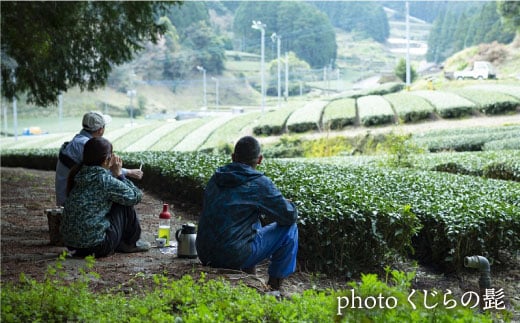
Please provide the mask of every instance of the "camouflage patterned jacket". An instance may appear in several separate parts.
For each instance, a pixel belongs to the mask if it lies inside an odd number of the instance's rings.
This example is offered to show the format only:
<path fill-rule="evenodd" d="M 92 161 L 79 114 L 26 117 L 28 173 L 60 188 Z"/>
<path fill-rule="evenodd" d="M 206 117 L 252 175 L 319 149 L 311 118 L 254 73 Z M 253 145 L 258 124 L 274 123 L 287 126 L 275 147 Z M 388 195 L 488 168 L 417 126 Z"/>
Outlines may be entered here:
<path fill-rule="evenodd" d="M 74 179 L 74 186 L 65 202 L 63 214 L 61 222 L 60 231 L 66 246 L 78 248 L 89 248 L 100 244 L 105 239 L 105 231 L 111 226 L 107 215 L 112 207 L 112 203 L 117 203 L 128 206 L 135 205 L 141 201 L 142 193 L 131 181 L 123 177 L 120 179 L 113 177 L 110 171 L 100 166 L 83 166 Z"/>

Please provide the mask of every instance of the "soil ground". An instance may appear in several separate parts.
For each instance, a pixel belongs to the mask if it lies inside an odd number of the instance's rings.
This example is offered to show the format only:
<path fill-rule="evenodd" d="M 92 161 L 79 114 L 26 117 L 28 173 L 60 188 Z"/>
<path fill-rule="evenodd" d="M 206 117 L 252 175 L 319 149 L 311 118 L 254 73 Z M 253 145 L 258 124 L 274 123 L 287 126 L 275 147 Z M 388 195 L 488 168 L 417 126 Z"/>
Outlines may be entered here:
<path fill-rule="evenodd" d="M 48 220 L 44 210 L 55 206 L 54 188 L 54 172 L 19 168 L 2 168 L 0 169 L 1 185 L 1 283 L 18 280 L 21 272 L 36 279 L 43 279 L 48 266 L 53 265 L 58 257 L 67 248 L 50 244 Z M 142 279 L 155 274 L 163 274 L 176 280 L 186 274 L 198 277 L 200 272 L 205 272 L 208 278 L 222 277 L 233 283 L 241 282 L 262 292 L 266 291 L 267 262 L 258 266 L 256 276 L 237 271 L 211 268 L 203 266 L 197 259 L 182 259 L 172 254 L 163 253 L 164 249 L 153 247 L 148 252 L 129 254 L 118 253 L 104 258 L 96 259 L 93 270 L 101 276 L 92 283 L 93 290 L 100 292 L 120 290 L 130 293 L 150 286 L 150 280 Z M 449 288 L 456 297 L 470 290 L 478 292 L 479 273 L 475 270 L 448 276 L 437 273 L 424 266 L 413 267 L 410 263 L 395 263 L 393 268 L 410 271 L 416 269 L 417 273 L 412 288 L 445 291 Z M 178 200 L 165 201 L 144 191 L 144 199 L 136 207 L 143 231 L 142 238 L 153 243 L 158 225 L 158 216 L 162 209 L 163 202 L 173 205 L 174 219 L 174 228 L 179 228 L 181 224 L 191 221 L 195 222 L 200 206 L 188 204 Z M 513 320 L 520 320 L 520 258 L 516 266 L 506 271 L 494 271 L 493 266 L 491 274 L 492 287 L 496 289 L 504 288 L 506 308 L 513 312 Z M 298 270 L 285 282 L 284 293 L 289 294 L 297 293 L 310 288 L 347 288 L 344 280 L 327 278 L 322 275 L 303 272 Z M 67 258 L 63 266 L 73 279 L 78 273 L 77 268 L 85 263 L 83 259 Z"/>

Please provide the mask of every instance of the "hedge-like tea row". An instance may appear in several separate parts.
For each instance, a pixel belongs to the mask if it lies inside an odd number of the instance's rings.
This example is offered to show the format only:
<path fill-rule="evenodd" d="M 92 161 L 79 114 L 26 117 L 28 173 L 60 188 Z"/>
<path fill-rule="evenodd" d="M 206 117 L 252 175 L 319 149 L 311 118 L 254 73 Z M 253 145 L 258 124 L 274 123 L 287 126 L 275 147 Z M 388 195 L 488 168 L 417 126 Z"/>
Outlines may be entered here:
<path fill-rule="evenodd" d="M 463 89 L 453 90 L 454 93 L 467 99 L 473 102 L 477 105 L 479 111 L 488 115 L 504 114 L 515 110 L 520 104 L 520 100 L 510 95 L 495 91 L 490 91 L 483 89 L 479 89 L 461 88 Z"/>
<path fill-rule="evenodd" d="M 299 106 L 293 106 L 284 107 L 273 110 L 266 113 L 259 118 L 258 123 L 253 129 L 253 133 L 256 135 L 266 135 L 266 136 L 282 134 L 285 130 L 286 126 L 286 122 L 289 117 Z"/>
<path fill-rule="evenodd" d="M 383 98 L 389 102 L 392 106 L 394 110 L 402 121 L 406 123 L 414 122 L 426 119 L 434 112 L 434 107 L 423 98 L 418 96 L 412 95 L 407 92 L 400 92 L 398 93 L 394 93 L 382 96 Z"/>
<path fill-rule="evenodd" d="M 206 150 L 210 150 L 217 147 L 227 144 L 234 145 L 235 141 L 238 135 L 242 133 L 245 128 L 250 127 L 261 116 L 261 112 L 251 112 L 253 113 L 248 113 L 237 116 L 222 126 L 216 129 L 211 133 L 203 144 L 198 148 L 203 151 Z"/>
<path fill-rule="evenodd" d="M 146 128 L 150 131 L 144 133 L 143 135 L 132 143 L 127 146 L 126 147 L 125 151 L 143 151 L 147 150 L 156 143 L 163 137 L 174 131 L 186 121 L 174 121 L 172 122 L 165 122 L 161 124 L 155 125 L 150 128 Z M 109 136 L 106 137 L 113 143 Z M 115 146 L 121 149 L 119 146 Z"/>
<path fill-rule="evenodd" d="M 520 232 L 520 183 L 483 179 L 475 177 L 433 172 L 395 169 L 338 166 L 310 164 L 286 163 L 279 172 L 273 174 L 276 182 L 293 200 L 298 201 L 303 220 L 312 226 L 303 228 L 307 236 L 314 234 L 312 241 L 320 241 L 320 245 L 303 246 L 306 262 L 311 255 L 326 258 L 315 264 L 320 271 L 325 270 L 326 265 L 319 265 L 324 261 L 346 264 L 339 260 L 347 258 L 346 262 L 354 261 L 345 267 L 360 265 L 371 258 L 366 254 L 373 255 L 385 251 L 374 247 L 371 243 L 380 243 L 394 250 L 401 250 L 409 243 L 406 239 L 413 230 L 415 215 L 424 227 L 414 240 L 414 245 L 417 255 L 420 259 L 450 268 L 460 268 L 463 257 L 473 254 L 484 254 L 498 261 L 500 249 L 517 250 L 520 246 L 520 237 L 514 232 Z M 269 164 L 269 173 L 273 173 L 273 166 Z M 342 271 L 343 267 L 339 266 L 337 270 Z"/>
<path fill-rule="evenodd" d="M 520 149 L 515 150 L 494 150 L 474 152 L 447 152 L 416 154 L 410 155 L 408 159 L 409 163 L 407 167 L 418 170 L 426 170 L 446 172 L 463 175 L 482 176 L 480 177 L 508 180 L 520 182 Z M 304 158 L 292 159 L 300 162 L 313 163 L 321 163 L 341 165 L 345 167 L 378 167 L 389 164 L 389 155 L 360 155 L 358 156 L 330 157 L 326 158 Z"/>
<path fill-rule="evenodd" d="M 381 96 L 373 95 L 358 98 L 357 103 L 358 111 L 361 124 L 365 126 L 379 125 L 391 123 L 394 121 L 395 117 L 394 113 L 390 104 Z"/>
<path fill-rule="evenodd" d="M 359 91 L 351 95 L 348 96 L 352 98 L 357 98 L 362 96 L 375 95 L 385 95 L 390 93 L 394 93 L 402 90 L 406 87 L 404 83 L 390 82 L 388 83 L 384 83 L 374 88 L 367 89 Z"/>
<path fill-rule="evenodd" d="M 520 136 L 515 138 L 515 137 L 511 138 L 495 140 L 491 141 L 485 143 L 482 149 L 486 151 L 497 150 L 514 150 L 512 149 L 520 150 Z"/>
<path fill-rule="evenodd" d="M 296 110 L 291 114 L 287 120 L 286 124 L 289 131 L 298 133 L 305 132 L 311 130 L 321 130 L 321 118 L 325 105 L 328 103 L 324 101 L 311 101 L 300 108 Z"/>
<path fill-rule="evenodd" d="M 134 127 L 129 127 L 130 130 L 123 135 L 111 141 L 113 145 L 119 149 L 124 150 L 135 143 L 139 140 L 147 135 L 159 126 L 156 124 L 151 124 L 141 125 L 135 124 Z"/>
<path fill-rule="evenodd" d="M 466 99 L 455 94 L 449 92 L 439 91 L 428 91 L 422 90 L 420 91 L 414 91 L 410 92 L 410 94 L 422 97 L 432 104 L 439 115 L 444 118 L 458 118 L 464 116 L 469 115 L 476 109 L 476 105 L 472 102 Z"/>
<path fill-rule="evenodd" d="M 173 149 L 175 151 L 185 152 L 197 150 L 206 140 L 211 133 L 220 127 L 224 124 L 233 119 L 237 115 L 225 115 L 221 116 L 210 117 L 208 118 L 212 118 L 207 122 L 190 133 L 185 136 Z"/>
<path fill-rule="evenodd" d="M 284 194 L 298 205 L 300 216 L 300 259 L 307 269 L 335 275 L 350 275 L 365 271 L 372 271 L 383 264 L 386 256 L 392 253 L 406 253 L 413 242 L 417 258 L 451 268 L 461 268 L 463 257 L 476 254 L 487 256 L 497 264 L 508 259 L 500 258 L 500 251 L 520 250 L 520 183 L 436 172 L 372 167 L 352 167 L 273 160 L 264 162 L 262 168 L 280 188 Z M 144 152 L 123 154 L 126 166 L 131 167 L 144 161 L 145 178 L 140 182 L 148 189 L 160 194 L 172 194 L 200 204 L 204 186 L 216 167 L 228 162 L 230 157 L 205 154 Z M 55 151 L 34 151 L 17 153 L 6 152 L 2 161 L 5 166 L 33 166 L 53 168 L 56 159 Z M 421 226 L 420 233 L 414 235 Z M 37 160 L 41 154 L 42 160 Z"/>
<path fill-rule="evenodd" d="M 209 120 L 206 118 L 200 118 L 202 119 L 188 120 L 179 121 L 183 123 L 183 124 L 176 128 L 175 131 L 169 133 L 161 138 L 150 147 L 149 150 L 156 151 L 169 151 L 173 150 L 176 145 L 183 140 L 186 136 L 205 124 Z"/>
<path fill-rule="evenodd" d="M 501 84 L 483 84 L 479 85 L 474 85 L 467 88 L 474 89 L 488 91 L 492 91 L 499 92 L 512 96 L 519 100 L 520 100 L 520 86 L 509 84 L 511 85 Z"/>
<path fill-rule="evenodd" d="M 520 150 L 495 150 L 493 151 L 471 152 L 447 153 L 421 154 L 413 156 L 413 168 L 427 170 L 431 170 L 449 172 L 457 174 L 471 175 L 499 179 L 516 181 L 520 182 Z"/>
<path fill-rule="evenodd" d="M 520 126 L 504 126 L 502 127 L 474 127 L 474 128 L 432 131 L 413 136 L 413 142 L 418 145 L 432 152 L 447 150 L 458 151 L 479 151 L 483 150 L 486 143 L 498 140 L 518 140 L 520 132 Z"/>
<path fill-rule="evenodd" d="M 327 129 L 339 130 L 348 125 L 353 125 L 356 121 L 356 100 L 352 98 L 344 98 L 331 101 L 325 108 L 322 119 L 323 127 Z"/>

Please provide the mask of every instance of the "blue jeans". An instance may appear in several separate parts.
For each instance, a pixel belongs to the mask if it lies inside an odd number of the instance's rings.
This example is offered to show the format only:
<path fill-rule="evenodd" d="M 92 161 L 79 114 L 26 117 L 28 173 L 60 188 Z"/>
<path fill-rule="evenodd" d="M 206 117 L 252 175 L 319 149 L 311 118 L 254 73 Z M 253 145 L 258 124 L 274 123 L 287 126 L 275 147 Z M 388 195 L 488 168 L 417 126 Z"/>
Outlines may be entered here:
<path fill-rule="evenodd" d="M 296 268 L 296 259 L 298 248 L 298 230 L 296 224 L 288 226 L 281 226 L 276 223 L 272 223 L 263 227 L 259 226 L 254 229 L 257 229 L 257 234 L 251 245 L 252 247 L 252 253 L 242 266 L 242 269 L 252 268 L 265 259 L 270 258 L 270 263 L 268 271 L 269 276 L 275 278 L 285 278 L 294 272 Z"/>

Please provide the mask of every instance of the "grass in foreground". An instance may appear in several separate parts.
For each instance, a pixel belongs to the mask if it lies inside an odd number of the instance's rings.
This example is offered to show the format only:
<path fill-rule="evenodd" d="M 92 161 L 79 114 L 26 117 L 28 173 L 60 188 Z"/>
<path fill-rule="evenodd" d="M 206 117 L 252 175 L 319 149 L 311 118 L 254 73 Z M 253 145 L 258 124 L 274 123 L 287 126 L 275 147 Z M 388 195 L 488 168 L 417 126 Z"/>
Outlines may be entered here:
<path fill-rule="evenodd" d="M 117 289 L 108 293 L 92 293 L 89 288 L 91 279 L 100 278 L 96 273 L 90 272 L 94 262 L 93 258 L 86 258 L 86 267 L 80 270 L 79 278 L 71 282 L 63 269 L 66 254 L 62 254 L 54 266 L 49 267 L 43 281 L 39 282 L 22 274 L 18 283 L 2 283 L 1 308 L 1 322 L 40 321 L 67 321 L 140 322 L 144 321 L 163 322 L 243 322 L 331 322 L 335 321 L 428 322 L 492 322 L 489 314 L 479 314 L 473 309 L 459 305 L 452 307 L 443 305 L 442 292 L 428 298 L 429 304 L 442 304 L 434 309 L 425 308 L 423 292 L 411 293 L 411 281 L 415 275 L 388 269 L 384 282 L 372 274 L 363 275 L 360 282 L 349 283 L 346 290 L 307 290 L 300 294 L 293 295 L 289 298 L 278 299 L 270 295 L 263 294 L 242 284 L 235 286 L 224 280 L 208 280 L 203 273 L 197 280 L 186 274 L 181 280 L 173 280 L 161 275 L 156 275 L 151 278 L 154 287 L 149 292 L 127 295 Z M 510 313 L 500 313 L 500 318 L 508 320 Z M 352 297 L 359 297 L 359 301 L 354 302 Z"/>

